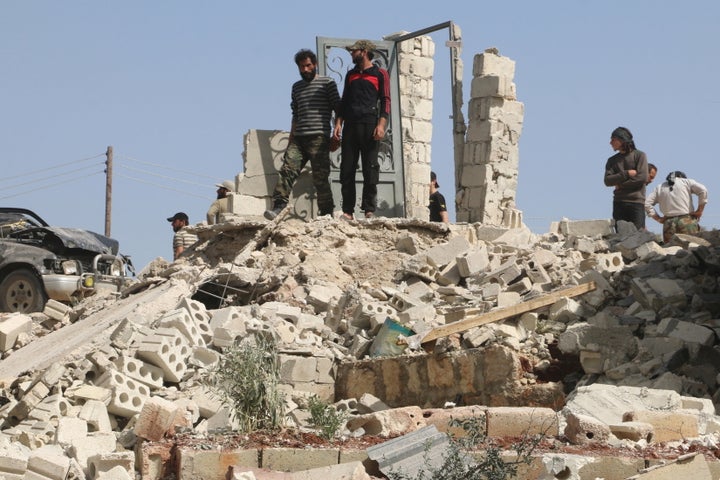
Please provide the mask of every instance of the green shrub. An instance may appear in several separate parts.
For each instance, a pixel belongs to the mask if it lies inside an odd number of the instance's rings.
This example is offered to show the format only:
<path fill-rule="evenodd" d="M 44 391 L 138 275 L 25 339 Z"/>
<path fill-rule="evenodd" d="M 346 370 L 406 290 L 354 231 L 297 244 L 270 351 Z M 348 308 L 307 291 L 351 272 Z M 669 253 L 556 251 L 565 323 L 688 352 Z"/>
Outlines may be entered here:
<path fill-rule="evenodd" d="M 516 455 L 515 460 L 505 460 L 502 456 L 503 449 L 486 437 L 484 419 L 473 417 L 463 420 L 453 419 L 448 423 L 452 427 L 461 427 L 467 435 L 459 438 L 451 436 L 448 446 L 442 456 L 442 464 L 436 467 L 430 466 L 420 470 L 413 476 L 401 471 L 390 471 L 387 476 L 391 480 L 505 480 L 517 477 L 518 467 L 522 464 L 529 464 L 532 460 L 532 454 L 542 439 L 543 435 L 532 437 L 526 435 L 518 442 L 511 447 Z M 425 464 L 429 461 L 426 449 Z"/>
<path fill-rule="evenodd" d="M 242 432 L 248 432 L 264 429 L 275 429 L 280 426 L 284 415 L 284 399 L 279 390 L 279 364 L 276 344 L 273 340 L 260 335 L 253 335 L 244 339 L 238 344 L 226 349 L 219 363 L 206 377 L 206 382 L 210 388 L 228 409 Z"/>
<path fill-rule="evenodd" d="M 338 411 L 335 407 L 322 401 L 314 394 L 309 400 L 308 404 L 311 416 L 311 422 L 314 427 L 320 431 L 319 435 L 323 438 L 330 441 L 335 437 L 345 422 L 346 416 L 345 412 Z"/>

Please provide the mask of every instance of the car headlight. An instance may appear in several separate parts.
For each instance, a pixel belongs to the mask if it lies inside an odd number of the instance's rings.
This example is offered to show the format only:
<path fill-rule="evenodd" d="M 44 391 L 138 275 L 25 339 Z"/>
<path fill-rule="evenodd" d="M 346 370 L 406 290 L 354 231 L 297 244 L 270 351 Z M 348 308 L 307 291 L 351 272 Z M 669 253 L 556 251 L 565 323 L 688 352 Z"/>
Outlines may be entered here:
<path fill-rule="evenodd" d="M 116 261 L 111 264 L 110 269 L 110 275 L 113 276 L 122 276 L 123 272 L 123 270 L 121 262 Z"/>
<path fill-rule="evenodd" d="M 61 265 L 62 266 L 62 270 L 65 275 L 79 275 L 81 270 L 78 261 L 74 260 L 70 260 L 66 261 L 63 261 Z"/>

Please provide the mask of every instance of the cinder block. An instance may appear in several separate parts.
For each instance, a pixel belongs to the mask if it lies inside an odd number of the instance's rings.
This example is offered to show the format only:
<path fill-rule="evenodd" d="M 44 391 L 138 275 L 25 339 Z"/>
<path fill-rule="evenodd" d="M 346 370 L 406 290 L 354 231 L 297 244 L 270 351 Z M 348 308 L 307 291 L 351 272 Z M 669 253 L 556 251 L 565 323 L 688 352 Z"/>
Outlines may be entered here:
<path fill-rule="evenodd" d="M 623 422 L 642 422 L 652 425 L 654 430 L 653 441 L 655 442 L 678 441 L 698 437 L 699 433 L 699 426 L 697 416 L 685 413 L 666 411 L 635 410 L 623 414 Z"/>
<path fill-rule="evenodd" d="M 467 253 L 456 258 L 457 267 L 459 272 L 462 277 L 466 277 L 480 273 L 486 270 L 490 265 L 489 256 L 487 248 L 483 243 L 483 245 Z"/>
<path fill-rule="evenodd" d="M 24 394 L 22 398 L 13 408 L 9 413 L 9 417 L 15 422 L 23 421 L 29 414 L 49 393 L 49 388 L 41 382 L 37 382 Z"/>
<path fill-rule="evenodd" d="M 335 448 L 321 449 L 304 449 L 300 450 L 291 448 L 279 448 L 264 448 L 262 456 L 262 467 L 267 469 L 290 472 L 295 472 L 333 465 L 337 465 L 339 454 L 339 449 Z"/>
<path fill-rule="evenodd" d="M 364 300 L 361 300 L 353 312 L 353 318 L 352 325 L 358 328 L 366 329 L 366 330 L 370 328 L 370 320 L 373 316 L 380 315 L 384 317 L 394 315 L 397 311 L 393 308 L 379 302 L 372 302 Z"/>
<path fill-rule="evenodd" d="M 185 338 L 186 342 L 191 346 L 205 346 L 206 344 L 201 332 L 191 314 L 184 308 L 179 308 L 165 313 L 159 320 L 159 327 L 167 329 L 174 329 L 181 333 Z M 207 330 L 209 334 L 209 325 L 206 323 Z"/>
<path fill-rule="evenodd" d="M 260 466 L 259 461 L 261 454 L 257 449 L 240 449 L 219 451 L 215 450 L 197 450 L 187 447 L 179 447 L 177 452 L 178 478 L 184 479 L 187 478 L 226 478 L 229 465 L 236 465 L 251 468 L 256 468 Z"/>
<path fill-rule="evenodd" d="M 644 440 L 648 443 L 653 442 L 654 430 L 653 425 L 643 422 L 628 421 L 626 422 L 615 424 L 610 424 L 609 426 L 611 433 L 619 439 L 627 439 L 636 442 Z"/>
<path fill-rule="evenodd" d="M 87 424 L 87 432 L 112 432 L 112 427 L 106 406 L 103 402 L 96 400 L 87 400 L 82 406 L 78 415 L 78 418 L 83 419 Z"/>
<path fill-rule="evenodd" d="M 376 435 L 380 437 L 387 438 L 403 435 L 414 431 L 426 426 L 422 411 L 419 407 L 411 406 L 380 411 L 354 417 L 349 420 L 346 425 L 350 431 L 355 431 L 362 428 L 367 435 Z"/>
<path fill-rule="evenodd" d="M 15 313 L 13 314 L 0 316 L 0 351 L 5 352 L 13 348 L 17 340 L 18 336 L 22 333 L 29 333 L 32 329 L 33 323 L 30 316 L 19 313 Z"/>
<path fill-rule="evenodd" d="M 163 334 L 156 334 L 144 338 L 141 342 L 136 352 L 136 356 L 162 369 L 165 381 L 174 382 L 179 382 L 183 377 L 187 369 L 185 362 L 190 353 L 190 349 L 179 334 L 175 336 L 170 336 Z"/>
<path fill-rule="evenodd" d="M 120 356 L 114 363 L 115 368 L 126 376 L 139 382 L 145 385 L 151 390 L 163 387 L 163 370 L 156 366 L 146 363 L 139 359 L 125 356 Z"/>
<path fill-rule="evenodd" d="M 43 447 L 41 446 L 52 444 L 55 437 L 56 431 L 55 424 L 50 422 L 26 420 L 15 427 L 19 430 L 19 434 L 16 435 L 18 442 L 32 449 Z"/>
<path fill-rule="evenodd" d="M 55 394 L 44 398 L 28 415 L 29 419 L 44 421 L 55 421 L 62 416 L 67 414 L 70 408 L 69 402 L 60 394 Z"/>
<path fill-rule="evenodd" d="M 492 407 L 487 409 L 487 436 L 492 437 L 534 435 L 538 434 L 550 436 L 557 436 L 559 433 L 559 425 L 558 416 L 556 412 L 549 408 L 519 407 Z"/>
<path fill-rule="evenodd" d="M 136 435 L 151 441 L 157 441 L 161 440 L 174 424 L 175 418 L 178 414 L 178 407 L 173 403 L 158 397 L 151 397 L 145 401 L 134 428 Z"/>
<path fill-rule="evenodd" d="M 111 414 L 129 418 L 140 412 L 144 403 L 151 394 L 147 386 L 130 378 L 116 370 L 107 370 L 98 380 L 98 385 L 111 389 L 112 395 L 110 402 L 106 408 Z"/>
<path fill-rule="evenodd" d="M 115 451 L 117 441 L 114 432 L 92 432 L 85 437 L 75 439 L 68 450 L 69 454 L 76 459 L 78 463 L 87 476 L 88 470 L 88 459 L 96 455 L 111 453 Z"/>
<path fill-rule="evenodd" d="M 54 480 L 65 480 L 69 467 L 70 460 L 64 453 L 61 447 L 57 445 L 46 445 L 35 450 L 30 454 L 27 464 L 26 478 L 44 478 Z"/>
<path fill-rule="evenodd" d="M 43 313 L 52 319 L 64 323 L 68 323 L 70 320 L 70 315 L 72 311 L 71 307 L 53 299 L 49 299 L 46 304 L 44 308 Z"/>
<path fill-rule="evenodd" d="M 664 318 L 659 323 L 656 330 L 658 335 L 663 336 L 667 336 L 680 339 L 688 343 L 694 343 L 707 346 L 712 345 L 715 341 L 715 334 L 713 330 L 709 328 L 689 322 L 679 320 L 671 318 Z"/>
<path fill-rule="evenodd" d="M 316 283 L 310 287 L 307 298 L 307 301 L 316 308 L 316 311 L 326 311 L 329 305 L 341 297 L 343 292 L 340 288 L 335 285 L 325 285 Z"/>
<path fill-rule="evenodd" d="M 84 438 L 88 433 L 88 425 L 86 421 L 80 418 L 74 417 L 63 417 L 58 420 L 58 424 L 55 436 L 55 443 L 60 444 L 71 444 L 72 441 L 79 438 Z"/>
<path fill-rule="evenodd" d="M 135 454 L 131 451 L 125 451 L 123 452 L 118 452 L 102 453 L 94 455 L 88 458 L 88 477 L 91 479 L 96 478 L 102 474 L 108 472 L 115 467 L 119 467 L 123 469 L 134 479 L 134 473 Z"/>
<path fill-rule="evenodd" d="M 77 403 L 81 403 L 84 401 L 96 400 L 101 402 L 105 405 L 109 404 L 112 397 L 112 389 L 102 387 L 94 385 L 81 384 L 68 388 L 65 392 L 65 396 Z"/>
<path fill-rule="evenodd" d="M 578 414 L 571 413 L 566 416 L 566 426 L 564 432 L 565 436 L 574 444 L 604 444 L 608 441 L 611 432 L 609 427 L 604 423 L 592 417 Z"/>

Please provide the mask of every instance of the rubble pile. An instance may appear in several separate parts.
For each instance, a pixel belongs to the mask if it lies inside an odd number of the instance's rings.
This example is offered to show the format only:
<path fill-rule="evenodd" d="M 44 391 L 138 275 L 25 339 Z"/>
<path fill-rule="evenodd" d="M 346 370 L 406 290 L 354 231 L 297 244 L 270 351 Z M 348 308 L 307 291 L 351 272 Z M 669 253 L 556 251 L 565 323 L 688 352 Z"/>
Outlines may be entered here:
<path fill-rule="evenodd" d="M 51 301 L 43 314 L 0 314 L 1 389 L 0 477 L 13 478 L 134 478 L 135 471 L 156 479 L 164 467 L 152 466 L 153 455 L 135 455 L 154 442 L 183 431 L 205 436 L 233 428 L 231 414 L 207 389 L 205 380 L 230 346 L 256 332 L 275 338 L 280 353 L 281 387 L 287 398 L 289 426 L 308 428 L 307 399 L 313 394 L 344 409 L 350 414 L 343 433 L 350 438 L 371 435 L 392 438 L 431 424 L 444 431 L 448 411 L 486 416 L 488 434 L 515 435 L 542 418 L 551 420 L 544 433 L 562 443 L 611 445 L 632 450 L 660 442 L 698 443 L 714 449 L 720 427 L 714 404 L 720 403 L 718 332 L 720 325 L 720 237 L 709 231 L 696 237 L 678 236 L 662 247 L 655 235 L 621 222 L 615 234 L 609 221 L 557 222 L 550 233 L 539 237 L 524 229 L 505 229 L 474 224 L 449 226 L 408 219 L 376 219 L 348 222 L 325 217 L 308 222 L 289 219 L 270 222 L 233 219 L 219 225 L 194 227 L 201 241 L 172 265 L 160 258 L 146 267 L 122 299 L 98 296 L 72 308 Z M 571 285 L 593 285 L 586 294 L 555 300 L 547 307 L 512 315 L 517 307 Z M 442 335 L 430 343 L 422 340 L 447 325 L 461 324 L 499 310 L 508 312 L 505 318 Z"/>

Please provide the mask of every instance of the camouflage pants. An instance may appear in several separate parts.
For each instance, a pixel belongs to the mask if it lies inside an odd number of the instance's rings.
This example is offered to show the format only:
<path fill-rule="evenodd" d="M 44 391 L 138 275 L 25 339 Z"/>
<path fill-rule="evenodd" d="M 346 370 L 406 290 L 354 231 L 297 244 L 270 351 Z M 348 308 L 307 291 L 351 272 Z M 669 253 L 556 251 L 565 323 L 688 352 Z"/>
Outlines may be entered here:
<path fill-rule="evenodd" d="M 330 169 L 329 148 L 329 138 L 324 135 L 316 135 L 294 136 L 289 143 L 283 158 L 283 163 L 280 169 L 278 182 L 273 193 L 273 206 L 286 205 L 295 182 L 306 164 L 310 162 L 313 183 L 316 191 L 319 215 L 332 214 L 334 206 L 329 180 Z"/>
<path fill-rule="evenodd" d="M 668 243 L 674 234 L 694 234 L 700 231 L 700 227 L 697 219 L 689 215 L 680 215 L 682 216 L 666 217 L 663 223 L 663 242 Z"/>

